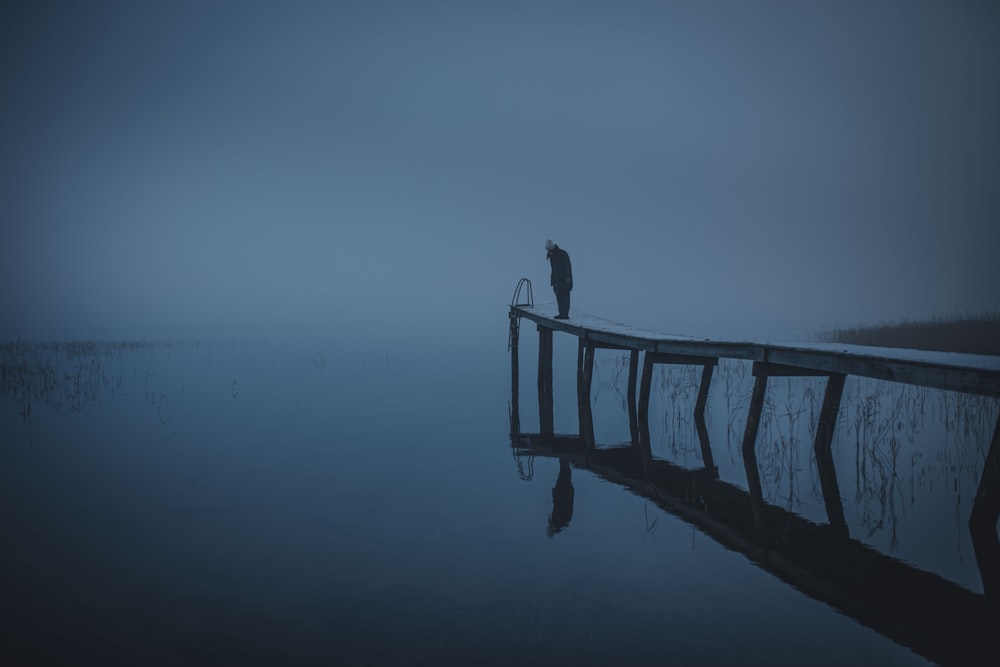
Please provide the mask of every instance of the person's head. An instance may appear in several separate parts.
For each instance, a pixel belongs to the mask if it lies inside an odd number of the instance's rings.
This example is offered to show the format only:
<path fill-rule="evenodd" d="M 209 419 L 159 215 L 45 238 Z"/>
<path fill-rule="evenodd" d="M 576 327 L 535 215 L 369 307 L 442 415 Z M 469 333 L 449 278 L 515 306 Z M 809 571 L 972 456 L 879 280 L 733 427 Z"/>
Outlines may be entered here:
<path fill-rule="evenodd" d="M 545 242 L 545 247 L 546 251 L 551 252 L 555 246 L 551 239 L 547 239 Z"/>

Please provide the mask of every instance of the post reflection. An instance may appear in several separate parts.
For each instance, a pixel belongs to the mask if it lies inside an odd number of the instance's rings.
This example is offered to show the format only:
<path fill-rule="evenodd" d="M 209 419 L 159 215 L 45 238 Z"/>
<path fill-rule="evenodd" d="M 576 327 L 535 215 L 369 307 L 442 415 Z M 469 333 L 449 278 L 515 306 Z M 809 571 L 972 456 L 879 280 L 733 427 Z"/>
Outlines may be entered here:
<path fill-rule="evenodd" d="M 651 456 L 646 448 L 627 445 L 591 449 L 579 438 L 552 438 L 526 433 L 512 443 L 518 451 L 559 460 L 560 473 L 553 491 L 553 509 L 549 519 L 550 535 L 565 527 L 572 513 L 573 492 L 569 477 L 572 464 L 654 502 L 665 512 L 678 516 L 727 548 L 737 551 L 789 584 L 930 659 L 941 664 L 993 664 L 996 659 L 993 635 L 1000 617 L 995 601 L 998 552 L 996 529 L 972 533 L 987 594 L 978 594 L 950 581 L 875 550 L 832 525 L 818 525 L 780 507 L 765 502 L 759 496 L 712 476 L 710 470 L 691 470 Z"/>
<path fill-rule="evenodd" d="M 994 608 L 1000 608 L 1000 548 L 997 531 L 997 524 L 1000 519 L 1000 414 L 998 414 L 996 425 L 971 513 L 969 523 L 976 558 L 981 574 L 985 593 L 992 600 Z"/>
<path fill-rule="evenodd" d="M 821 489 L 828 519 L 832 529 L 847 537 L 848 531 L 831 449 L 836 420 L 842 397 L 846 376 L 842 374 L 834 374 L 828 378 L 814 443 L 814 452 Z"/>
<path fill-rule="evenodd" d="M 754 543 L 762 545 L 767 543 L 767 517 L 755 447 L 767 383 L 767 375 L 762 374 L 755 378 L 742 447 L 742 455 L 748 484 L 754 528 Z"/>

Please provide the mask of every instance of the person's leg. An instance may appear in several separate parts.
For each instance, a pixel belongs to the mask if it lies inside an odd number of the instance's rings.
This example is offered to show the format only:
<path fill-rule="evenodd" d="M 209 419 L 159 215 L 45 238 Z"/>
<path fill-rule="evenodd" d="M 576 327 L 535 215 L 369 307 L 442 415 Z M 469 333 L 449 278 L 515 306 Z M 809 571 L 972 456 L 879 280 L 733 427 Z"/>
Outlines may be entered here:
<path fill-rule="evenodd" d="M 558 312 L 558 317 L 563 318 L 568 318 L 569 306 L 569 292 L 564 290 L 562 291 L 556 291 L 556 295 L 559 313 Z"/>

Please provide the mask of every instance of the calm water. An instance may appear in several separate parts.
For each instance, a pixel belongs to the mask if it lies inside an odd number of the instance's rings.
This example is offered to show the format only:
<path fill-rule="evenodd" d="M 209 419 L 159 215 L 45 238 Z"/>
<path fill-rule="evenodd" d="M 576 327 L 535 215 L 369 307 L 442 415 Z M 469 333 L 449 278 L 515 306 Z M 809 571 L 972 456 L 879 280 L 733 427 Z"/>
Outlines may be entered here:
<path fill-rule="evenodd" d="M 496 339 L 477 349 L 432 345 L 346 345 L 336 340 L 294 344 L 249 343 L 6 348 L 0 420 L 0 665 L 56 665 L 821 664 L 928 664 L 921 656 L 800 591 L 641 497 L 584 469 L 562 466 L 573 489 L 571 509 L 552 507 L 561 462 L 553 457 L 513 456 L 508 433 L 509 366 L 502 323 Z M 996 402 L 849 378 L 833 450 L 851 536 L 980 594 L 983 588 L 965 524 L 996 414 Z M 810 446 L 824 386 L 812 378 L 771 383 L 758 447 L 766 500 L 820 524 L 826 521 Z M 658 373 L 651 408 L 653 455 L 694 469 L 702 464 L 692 413 L 700 369 L 682 367 Z M 725 362 L 716 373 L 708 411 L 710 437 L 722 480 L 747 488 L 739 450 L 751 385 L 749 366 Z M 628 363 L 619 355 L 599 352 L 593 399 L 597 441 L 610 444 L 628 440 L 628 418 L 622 403 Z M 556 338 L 556 429 L 575 433 L 575 340 Z M 522 339 L 522 429 L 536 431 L 532 346 Z"/>

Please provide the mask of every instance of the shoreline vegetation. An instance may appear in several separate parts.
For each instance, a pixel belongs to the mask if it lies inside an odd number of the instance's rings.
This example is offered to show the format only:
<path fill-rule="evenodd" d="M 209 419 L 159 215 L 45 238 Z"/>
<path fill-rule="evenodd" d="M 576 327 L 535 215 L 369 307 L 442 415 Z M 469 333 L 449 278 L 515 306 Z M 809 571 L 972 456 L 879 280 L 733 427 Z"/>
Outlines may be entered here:
<path fill-rule="evenodd" d="M 827 342 L 873 346 L 1000 356 L 1000 311 L 976 315 L 966 315 L 936 318 L 922 321 L 905 320 L 874 325 L 856 326 L 834 329 L 820 333 L 820 340 Z"/>

